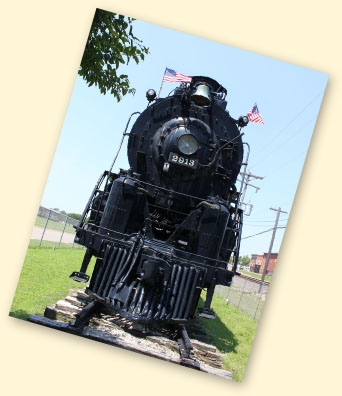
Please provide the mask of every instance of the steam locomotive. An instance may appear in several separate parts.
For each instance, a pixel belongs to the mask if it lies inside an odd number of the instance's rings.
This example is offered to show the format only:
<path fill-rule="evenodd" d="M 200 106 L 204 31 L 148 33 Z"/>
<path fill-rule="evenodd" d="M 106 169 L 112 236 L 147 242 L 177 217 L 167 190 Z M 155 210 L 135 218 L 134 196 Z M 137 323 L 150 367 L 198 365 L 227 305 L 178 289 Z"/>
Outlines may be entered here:
<path fill-rule="evenodd" d="M 93 301 L 112 312 L 142 323 L 185 323 L 194 317 L 202 289 L 207 289 L 205 305 L 199 311 L 199 315 L 214 320 L 215 314 L 210 306 L 216 285 L 230 285 L 237 268 L 241 235 L 243 211 L 239 202 L 240 195 L 235 186 L 244 156 L 241 128 L 247 125 L 248 117 L 232 118 L 226 108 L 227 90 L 216 81 L 208 77 L 194 76 L 190 83 L 182 83 L 166 98 L 157 98 L 154 90 L 147 91 L 148 106 L 138 117 L 131 130 L 127 132 L 129 121 L 122 138 L 129 135 L 128 148 L 129 169 L 114 173 L 110 170 L 103 173 L 95 186 L 77 227 L 75 242 L 87 247 L 80 271 L 71 273 L 70 277 L 79 282 L 88 282 L 87 268 L 92 256 L 96 256 L 96 263 L 86 292 Z"/>

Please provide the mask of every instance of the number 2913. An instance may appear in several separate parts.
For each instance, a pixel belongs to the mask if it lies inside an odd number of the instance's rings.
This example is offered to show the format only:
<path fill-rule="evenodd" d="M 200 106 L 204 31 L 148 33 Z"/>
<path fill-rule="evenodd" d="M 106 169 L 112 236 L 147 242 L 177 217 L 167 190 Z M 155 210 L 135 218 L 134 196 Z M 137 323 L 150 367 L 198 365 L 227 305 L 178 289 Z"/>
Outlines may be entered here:
<path fill-rule="evenodd" d="M 185 165 L 192 166 L 192 168 L 195 164 L 195 161 L 193 159 L 185 158 L 181 156 L 179 156 L 175 154 L 173 154 L 171 160 L 173 162 L 174 162 Z"/>

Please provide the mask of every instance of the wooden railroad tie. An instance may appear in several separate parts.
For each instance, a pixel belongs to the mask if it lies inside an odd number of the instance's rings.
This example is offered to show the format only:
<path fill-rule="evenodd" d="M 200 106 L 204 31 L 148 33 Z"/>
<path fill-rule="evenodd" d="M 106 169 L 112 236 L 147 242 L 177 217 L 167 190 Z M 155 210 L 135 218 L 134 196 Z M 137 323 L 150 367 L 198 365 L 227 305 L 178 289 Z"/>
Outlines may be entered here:
<path fill-rule="evenodd" d="M 73 333 L 77 335 L 95 340 L 128 350 L 138 352 L 148 356 L 155 357 L 176 364 L 181 364 L 179 346 L 176 340 L 172 339 L 167 331 L 155 326 L 146 326 L 132 321 L 119 315 L 110 315 L 102 312 L 93 316 L 90 320 L 89 325 L 79 332 L 70 330 L 69 323 L 75 320 L 76 316 L 85 306 L 91 302 L 87 294 L 82 290 L 78 290 L 50 307 L 46 307 L 43 317 L 36 315 L 30 315 L 29 321 L 60 330 Z M 214 345 L 210 344 L 210 338 L 205 332 L 197 319 L 186 325 L 193 348 L 192 353 L 199 364 L 199 370 L 226 378 L 232 379 L 232 373 L 222 369 L 222 355 L 219 353 Z"/>

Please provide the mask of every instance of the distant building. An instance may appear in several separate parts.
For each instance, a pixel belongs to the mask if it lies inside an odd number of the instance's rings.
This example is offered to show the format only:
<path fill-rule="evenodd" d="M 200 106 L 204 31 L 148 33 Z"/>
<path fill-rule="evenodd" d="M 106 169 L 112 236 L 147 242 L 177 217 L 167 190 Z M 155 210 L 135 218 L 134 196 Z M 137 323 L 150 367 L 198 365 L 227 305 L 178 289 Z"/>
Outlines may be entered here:
<path fill-rule="evenodd" d="M 266 265 L 267 253 L 262 254 L 264 255 L 253 254 L 251 255 L 250 266 L 250 272 L 259 273 L 257 274 L 262 274 Z M 270 258 L 270 259 L 267 271 L 267 275 L 272 275 L 275 266 L 277 261 L 278 253 L 271 253 Z"/>

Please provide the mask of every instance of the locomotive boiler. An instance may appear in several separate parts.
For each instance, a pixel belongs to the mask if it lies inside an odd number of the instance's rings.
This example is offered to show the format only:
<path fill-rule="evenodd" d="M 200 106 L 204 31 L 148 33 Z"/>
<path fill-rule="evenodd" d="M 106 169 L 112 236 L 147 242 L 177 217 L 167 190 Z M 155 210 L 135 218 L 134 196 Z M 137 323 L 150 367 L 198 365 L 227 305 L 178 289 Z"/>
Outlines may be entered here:
<path fill-rule="evenodd" d="M 70 277 L 78 282 L 88 282 L 89 277 L 86 273 L 90 260 L 94 255 L 96 262 L 86 293 L 98 304 L 108 311 L 117 313 L 134 321 L 145 323 L 185 323 L 194 317 L 202 289 L 206 289 L 206 300 L 203 308 L 199 310 L 199 315 L 213 320 L 216 316 L 210 306 L 216 285 L 230 285 L 237 268 L 242 225 L 242 211 L 236 184 L 244 156 L 241 128 L 247 125 L 248 117 L 232 118 L 226 108 L 226 89 L 216 81 L 208 77 L 194 76 L 190 83 L 182 83 L 166 98 L 157 98 L 153 90 L 147 91 L 148 106 L 137 118 L 129 133 L 128 124 L 122 138 L 128 136 L 128 156 L 130 169 L 112 173 L 113 166 L 102 174 L 92 193 L 77 227 L 75 242 L 87 247 L 80 271 L 72 273 Z"/>

